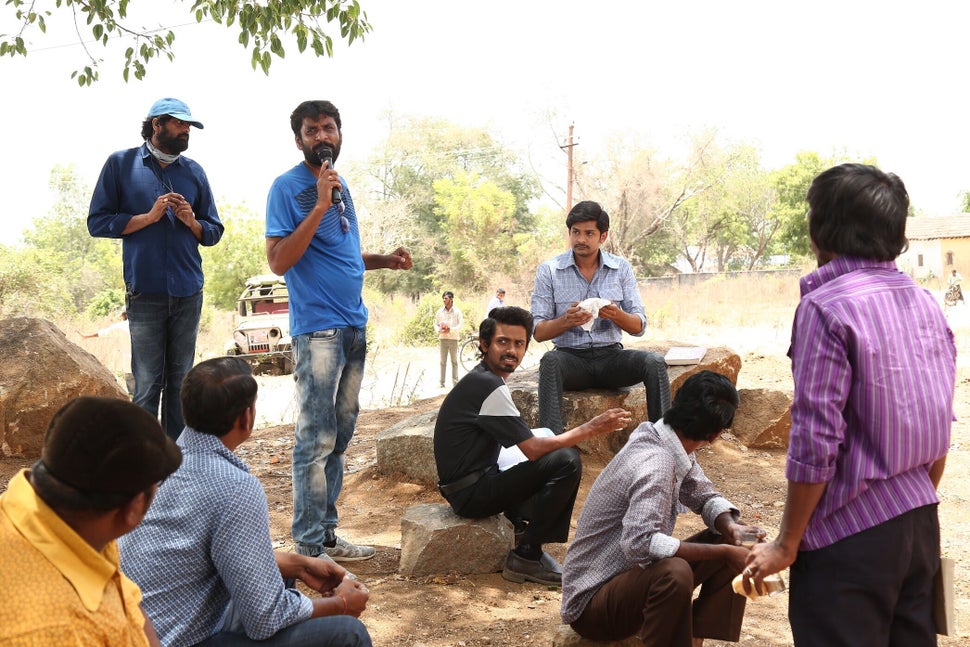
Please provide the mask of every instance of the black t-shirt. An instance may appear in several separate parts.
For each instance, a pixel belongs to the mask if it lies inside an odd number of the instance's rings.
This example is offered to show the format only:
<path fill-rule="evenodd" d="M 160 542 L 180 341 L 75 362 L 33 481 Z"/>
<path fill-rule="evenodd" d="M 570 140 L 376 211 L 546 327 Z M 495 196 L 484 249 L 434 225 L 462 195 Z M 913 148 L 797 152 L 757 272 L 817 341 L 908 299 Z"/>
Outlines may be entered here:
<path fill-rule="evenodd" d="M 510 447 L 534 436 L 516 407 L 505 381 L 490 371 L 484 363 L 480 363 L 456 385 L 445 399 L 438 414 L 434 434 L 434 450 L 439 479 L 442 484 L 451 483 L 470 473 L 496 464 L 501 447 Z"/>

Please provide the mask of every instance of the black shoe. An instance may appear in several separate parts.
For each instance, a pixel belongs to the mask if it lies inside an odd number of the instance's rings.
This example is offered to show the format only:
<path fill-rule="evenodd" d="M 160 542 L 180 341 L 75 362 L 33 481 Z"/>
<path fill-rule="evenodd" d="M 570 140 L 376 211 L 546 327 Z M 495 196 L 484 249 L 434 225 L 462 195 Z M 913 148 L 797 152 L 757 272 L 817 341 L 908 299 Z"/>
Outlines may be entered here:
<path fill-rule="evenodd" d="M 503 579 L 517 583 L 522 583 L 527 581 L 550 586 L 562 586 L 562 571 L 560 565 L 547 553 L 543 552 L 540 560 L 528 560 L 517 555 L 514 551 L 509 551 L 505 567 L 502 572 Z"/>

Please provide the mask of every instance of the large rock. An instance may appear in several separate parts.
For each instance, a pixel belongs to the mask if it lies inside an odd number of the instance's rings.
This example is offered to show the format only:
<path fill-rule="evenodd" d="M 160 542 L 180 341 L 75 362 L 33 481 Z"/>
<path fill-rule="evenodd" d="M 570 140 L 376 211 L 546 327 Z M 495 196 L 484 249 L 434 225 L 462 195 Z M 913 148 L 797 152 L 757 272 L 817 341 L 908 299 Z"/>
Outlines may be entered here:
<path fill-rule="evenodd" d="M 792 393 L 766 389 L 741 389 L 739 393 L 740 397 L 740 405 L 736 413 L 731 432 L 745 446 L 757 448 L 787 448 L 791 425 L 790 409 L 792 402 Z"/>
<path fill-rule="evenodd" d="M 103 396 L 127 399 L 113 375 L 92 355 L 68 340 L 62 331 L 49 321 L 33 318 L 0 319 L 0 346 L 5 356 L 0 364 L 0 451 L 6 456 L 39 457 L 47 427 L 54 413 L 69 400 L 81 395 Z"/>
<path fill-rule="evenodd" d="M 402 519 L 401 530 L 401 553 L 399 571 L 404 576 L 422 577 L 428 575 L 453 573 L 464 574 L 494 573 L 502 570 L 514 537 L 512 524 L 502 515 L 479 519 L 466 519 L 455 515 L 448 504 L 416 504 L 409 507 Z"/>
<path fill-rule="evenodd" d="M 377 468 L 384 475 L 398 474 L 411 482 L 432 486 L 439 482 L 433 452 L 433 435 L 437 412 L 428 412 L 404 420 L 377 434 Z M 624 445 L 633 429 L 647 418 L 646 400 L 642 384 L 625 389 L 617 390 L 595 389 L 583 391 L 565 391 L 564 396 L 564 420 L 568 429 L 583 423 L 609 408 L 622 407 L 632 411 L 634 423 L 626 429 L 588 439 L 579 445 L 581 451 L 609 460 Z M 736 383 L 741 364 L 740 357 L 728 347 L 710 348 L 700 364 L 695 365 L 667 367 L 673 396 L 688 377 L 702 370 L 710 370 L 723 374 Z M 512 373 L 508 381 L 514 402 L 530 427 L 538 428 L 538 367 Z M 685 345 L 674 342 L 665 347 L 652 344 L 635 345 L 631 347 L 664 354 L 669 345 Z"/>
<path fill-rule="evenodd" d="M 614 455 L 626 442 L 633 429 L 647 419 L 647 402 L 642 385 L 636 385 L 623 389 L 591 389 L 583 391 L 565 391 L 563 395 L 562 416 L 565 429 L 572 429 L 610 408 L 621 407 L 633 412 L 633 422 L 628 428 L 588 439 L 578 445 L 581 451 L 608 459 Z M 704 370 L 709 370 L 725 375 L 735 384 L 741 368 L 741 357 L 734 351 L 726 347 L 710 348 L 699 364 L 687 366 L 668 366 L 672 397 L 689 376 Z M 538 367 L 513 373 L 507 381 L 516 405 L 531 428 L 538 427 Z M 652 351 L 664 355 L 671 346 L 686 346 L 680 342 L 641 342 L 627 346 L 632 349 Z"/>
<path fill-rule="evenodd" d="M 643 647 L 644 643 L 638 638 L 634 636 L 620 641 L 596 641 L 587 639 L 582 637 L 573 630 L 569 625 L 561 624 L 556 629 L 553 638 L 552 647 Z"/>
<path fill-rule="evenodd" d="M 438 475 L 434 459 L 433 442 L 434 427 L 438 411 L 432 411 L 406 419 L 378 433 L 376 438 L 378 471 L 385 475 L 400 474 L 406 477 L 408 481 L 433 486 L 438 484 Z"/>

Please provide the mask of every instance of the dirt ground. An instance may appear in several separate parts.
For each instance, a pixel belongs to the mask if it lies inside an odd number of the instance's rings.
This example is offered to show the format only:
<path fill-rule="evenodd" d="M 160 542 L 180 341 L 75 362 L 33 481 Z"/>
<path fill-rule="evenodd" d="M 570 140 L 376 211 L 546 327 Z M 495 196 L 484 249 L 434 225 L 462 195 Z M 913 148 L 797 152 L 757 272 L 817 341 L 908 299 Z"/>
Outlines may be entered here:
<path fill-rule="evenodd" d="M 559 620 L 560 592 L 540 585 L 507 583 L 500 574 L 469 576 L 445 575 L 418 579 L 402 577 L 397 572 L 400 553 L 400 521 L 406 509 L 414 503 L 443 501 L 434 489 L 382 477 L 376 470 L 375 434 L 402 419 L 438 407 L 443 395 L 431 388 L 429 397 L 410 405 L 362 410 L 355 438 L 347 453 L 347 474 L 340 502 L 341 534 L 354 541 L 377 546 L 376 558 L 348 565 L 371 588 L 369 607 L 362 617 L 377 645 L 389 647 L 446 647 L 550 645 Z M 941 646 L 967 645 L 970 604 L 970 479 L 965 478 L 970 466 L 970 368 L 962 347 L 955 408 L 960 421 L 954 425 L 951 451 L 941 489 L 941 517 L 944 554 L 956 559 L 956 605 L 961 628 L 958 636 L 940 639 Z M 784 452 L 747 449 L 728 437 L 701 451 L 698 457 L 706 472 L 726 496 L 742 509 L 745 520 L 762 525 L 772 537 L 779 527 L 785 495 Z M 292 424 L 278 424 L 258 429 L 239 451 L 266 488 L 271 513 L 272 535 L 277 548 L 292 549 L 289 527 L 291 516 L 290 454 L 292 446 Z M 740 644 L 779 647 L 793 644 L 786 616 L 788 598 L 785 594 L 749 603 Z M 783 351 L 743 351 L 739 388 L 791 389 L 789 365 Z M 287 394 L 291 377 L 261 378 L 260 408 L 291 415 L 292 403 Z M 589 488 L 603 464 L 587 458 L 574 523 Z M 0 458 L 0 490 L 26 460 Z M 683 515 L 677 534 L 682 537 L 699 528 L 692 515 Z M 549 545 L 548 550 L 561 561 L 566 545 Z M 707 646 L 731 645 L 708 639 Z M 424 369 L 434 373 L 433 361 Z M 393 364 L 383 371 L 393 375 Z"/>

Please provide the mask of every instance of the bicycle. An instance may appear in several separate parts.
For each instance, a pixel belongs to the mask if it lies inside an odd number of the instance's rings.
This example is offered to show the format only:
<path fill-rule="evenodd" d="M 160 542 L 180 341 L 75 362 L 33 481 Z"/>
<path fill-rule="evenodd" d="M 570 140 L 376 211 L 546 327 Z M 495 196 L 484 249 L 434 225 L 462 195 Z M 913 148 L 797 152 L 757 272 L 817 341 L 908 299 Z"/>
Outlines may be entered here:
<path fill-rule="evenodd" d="M 953 306 L 955 306 L 958 300 L 962 300 L 962 292 L 959 284 L 951 284 L 947 289 L 944 296 L 944 305 L 947 309 Z"/>
<path fill-rule="evenodd" d="M 478 335 L 474 334 L 465 339 L 460 345 L 458 355 L 461 366 L 467 372 L 473 369 L 479 362 L 481 358 Z M 533 338 L 517 370 L 523 370 L 532 368 L 538 365 L 542 355 L 547 351 L 552 349 L 552 345 L 548 342 L 537 342 Z"/>

